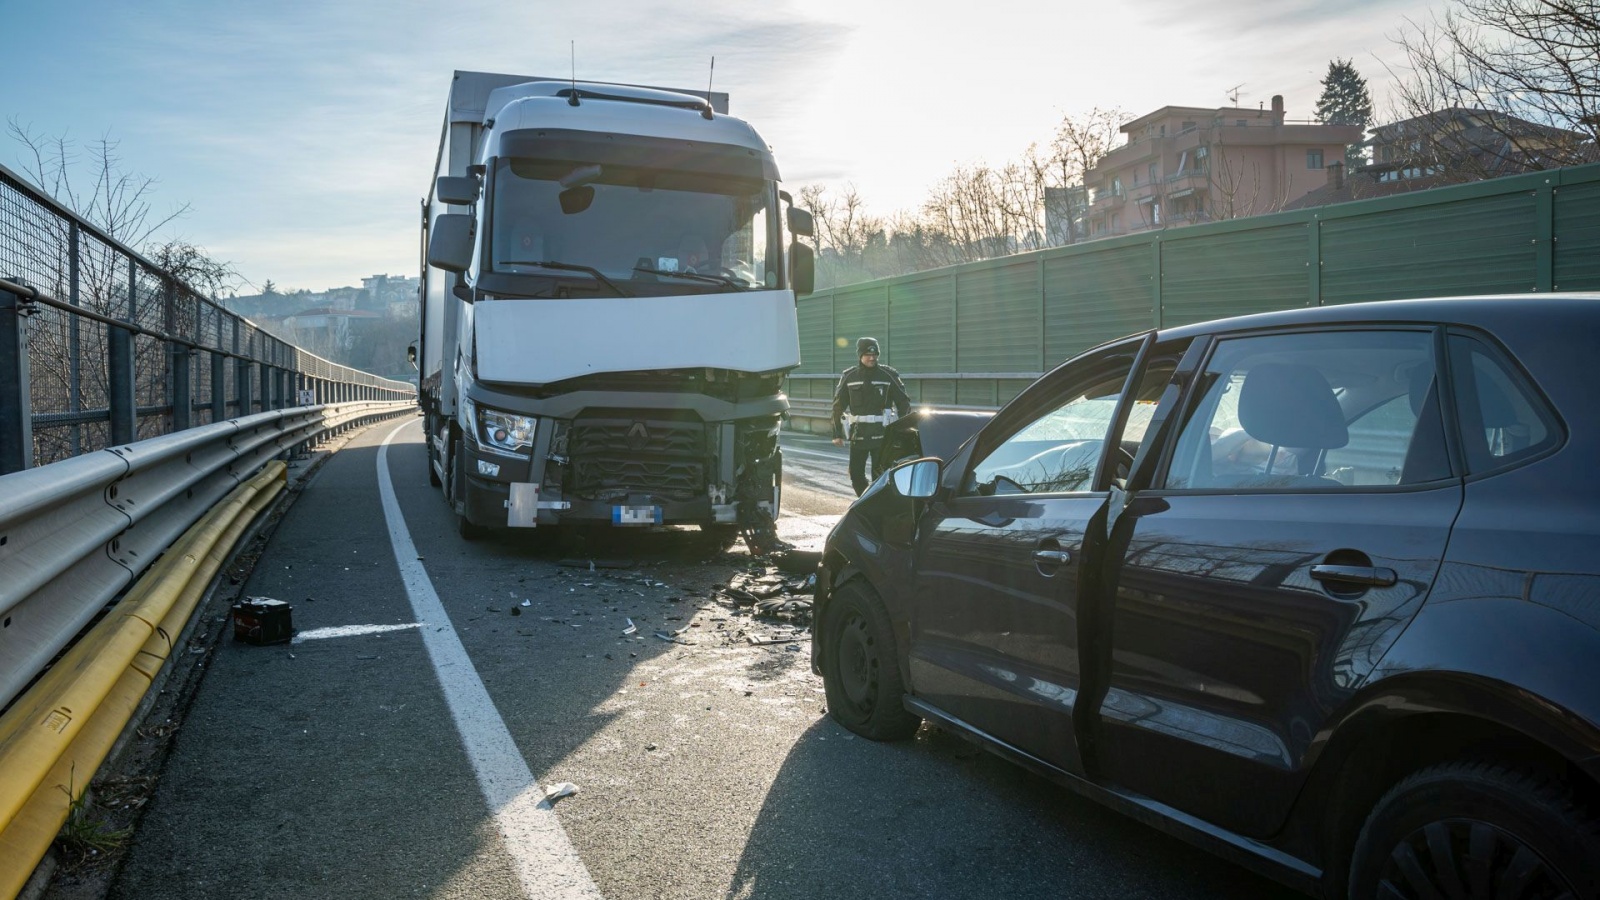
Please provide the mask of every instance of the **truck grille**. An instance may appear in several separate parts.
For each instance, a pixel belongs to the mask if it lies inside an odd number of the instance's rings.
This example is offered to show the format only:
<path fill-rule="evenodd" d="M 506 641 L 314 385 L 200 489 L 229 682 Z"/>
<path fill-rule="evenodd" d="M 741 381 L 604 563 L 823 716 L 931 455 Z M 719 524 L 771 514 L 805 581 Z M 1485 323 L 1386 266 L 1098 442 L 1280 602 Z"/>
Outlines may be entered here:
<path fill-rule="evenodd" d="M 572 477 L 570 489 L 581 496 L 611 489 L 654 493 L 678 499 L 692 499 L 704 490 L 708 462 L 706 428 L 702 422 L 622 419 L 580 419 L 572 423 L 568 437 L 568 448 Z"/>

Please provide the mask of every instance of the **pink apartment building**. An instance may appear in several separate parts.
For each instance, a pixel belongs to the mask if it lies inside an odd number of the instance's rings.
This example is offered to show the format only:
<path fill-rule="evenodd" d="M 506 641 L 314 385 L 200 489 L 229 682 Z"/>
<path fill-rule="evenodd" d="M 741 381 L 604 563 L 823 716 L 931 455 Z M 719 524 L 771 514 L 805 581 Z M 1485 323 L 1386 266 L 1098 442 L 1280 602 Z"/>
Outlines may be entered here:
<path fill-rule="evenodd" d="M 1328 182 L 1324 167 L 1343 160 L 1346 146 L 1363 140 L 1362 127 L 1286 121 L 1281 96 L 1273 96 L 1271 109 L 1163 107 L 1121 127 L 1128 139 L 1086 173 L 1084 181 L 1094 196 L 1087 213 L 1089 236 L 1103 237 L 1274 212 Z"/>

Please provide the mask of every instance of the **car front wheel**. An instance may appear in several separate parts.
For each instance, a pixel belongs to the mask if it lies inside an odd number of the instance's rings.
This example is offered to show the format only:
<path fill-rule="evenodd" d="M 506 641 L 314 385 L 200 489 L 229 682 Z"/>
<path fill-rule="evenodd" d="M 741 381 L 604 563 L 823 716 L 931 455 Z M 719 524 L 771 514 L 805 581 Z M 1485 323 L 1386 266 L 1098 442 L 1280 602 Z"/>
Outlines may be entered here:
<path fill-rule="evenodd" d="M 1381 799 L 1363 827 L 1352 857 L 1348 897 L 1354 898 L 1504 898 L 1510 900 L 1600 897 L 1600 819 L 1567 787 L 1550 776 L 1491 763 L 1458 763 L 1428 767 L 1402 780 Z"/>
<path fill-rule="evenodd" d="M 869 739 L 881 741 L 901 740 L 914 734 L 921 720 L 904 709 L 902 702 L 905 691 L 900 673 L 894 634 L 889 617 L 876 593 L 858 579 L 841 585 L 831 604 L 823 628 L 824 647 L 823 680 L 830 714 L 846 728 Z"/>

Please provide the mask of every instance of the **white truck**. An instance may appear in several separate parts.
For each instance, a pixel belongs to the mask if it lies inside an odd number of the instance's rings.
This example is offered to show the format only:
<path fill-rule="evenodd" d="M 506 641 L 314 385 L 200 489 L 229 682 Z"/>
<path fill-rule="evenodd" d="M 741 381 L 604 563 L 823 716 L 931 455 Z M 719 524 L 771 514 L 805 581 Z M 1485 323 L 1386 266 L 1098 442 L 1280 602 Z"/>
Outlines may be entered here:
<path fill-rule="evenodd" d="M 813 289 L 814 252 L 792 236 L 813 234 L 812 215 L 791 205 L 768 146 L 748 123 L 727 115 L 727 95 L 559 79 L 457 71 L 451 86 L 434 176 L 424 206 L 419 398 L 425 416 L 430 478 L 454 509 L 461 535 L 470 539 L 493 527 L 528 528 L 580 523 L 622 526 L 697 524 L 728 547 L 741 533 L 756 553 L 773 544 L 781 494 L 780 424 L 788 408 L 781 377 L 800 362 L 795 296 Z"/>

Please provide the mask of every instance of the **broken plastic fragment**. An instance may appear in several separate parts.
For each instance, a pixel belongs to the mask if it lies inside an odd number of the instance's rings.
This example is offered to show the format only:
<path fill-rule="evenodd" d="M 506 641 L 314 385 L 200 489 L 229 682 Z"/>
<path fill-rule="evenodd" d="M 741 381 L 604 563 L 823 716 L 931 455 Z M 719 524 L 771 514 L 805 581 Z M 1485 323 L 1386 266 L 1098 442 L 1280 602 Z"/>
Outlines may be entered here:
<path fill-rule="evenodd" d="M 578 787 L 574 784 L 570 782 L 563 782 L 551 786 L 547 788 L 544 795 L 546 800 L 551 803 L 570 796 L 575 795 L 578 791 Z"/>
<path fill-rule="evenodd" d="M 624 635 L 631 635 L 637 633 L 637 627 L 629 617 L 627 620 L 627 626 L 622 633 Z"/>

